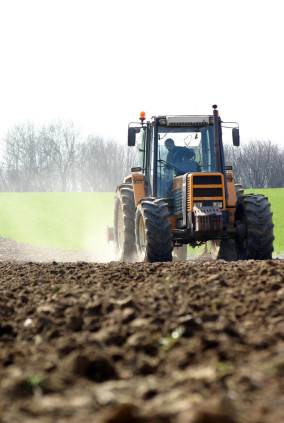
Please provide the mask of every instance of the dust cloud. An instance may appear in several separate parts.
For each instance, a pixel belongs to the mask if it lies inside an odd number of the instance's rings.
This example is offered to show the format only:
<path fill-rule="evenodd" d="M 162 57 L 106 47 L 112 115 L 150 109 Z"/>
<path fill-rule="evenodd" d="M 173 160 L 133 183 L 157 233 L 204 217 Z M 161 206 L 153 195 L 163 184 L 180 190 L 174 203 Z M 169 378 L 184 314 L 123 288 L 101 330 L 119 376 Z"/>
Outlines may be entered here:
<path fill-rule="evenodd" d="M 111 261 L 115 261 L 114 246 L 113 242 L 107 243 L 106 233 L 107 225 L 113 226 L 113 217 L 109 218 L 109 212 L 107 209 L 104 215 L 97 216 L 94 210 L 94 219 L 86 219 L 84 215 L 76 217 L 77 227 L 75 231 L 70 230 L 70 226 L 63 224 L 60 229 L 60 236 L 66 240 L 66 245 L 77 245 L 81 246 L 81 250 L 71 250 L 54 248 L 50 248 L 51 240 L 57 240 L 58 235 L 54 229 L 56 226 L 52 216 L 47 217 L 51 224 L 47 225 L 50 230 L 46 232 L 41 231 L 42 238 L 38 239 L 30 236 L 31 232 L 40 233 L 39 228 L 43 227 L 44 223 L 40 215 L 34 217 L 32 224 L 23 225 L 23 222 L 16 221 L 12 223 L 16 233 L 23 233 L 25 239 L 34 239 L 35 243 L 38 241 L 41 246 L 16 241 L 8 238 L 0 237 L 0 262 L 37 262 L 41 263 L 58 262 L 73 262 L 106 263 Z M 69 209 L 70 216 L 74 221 L 74 216 Z M 30 207 L 27 203 L 26 208 Z"/>
<path fill-rule="evenodd" d="M 81 251 L 71 250 L 64 250 L 47 248 L 43 248 L 31 245 L 0 237 L 0 262 L 10 262 L 15 263 L 34 262 L 43 263 L 58 262 L 56 263 L 65 262 L 86 262 L 93 263 L 91 262 L 104 263 L 115 260 L 115 257 L 111 243 L 108 251 L 103 249 L 99 250 L 85 250 Z"/>
<path fill-rule="evenodd" d="M 115 261 L 114 245 L 111 240 L 108 244 L 106 235 L 107 225 L 112 226 L 113 222 L 111 221 L 103 220 L 100 225 L 100 229 L 93 226 L 93 222 L 86 222 L 85 226 L 84 231 L 83 241 L 84 249 L 81 253 L 86 255 L 86 260 L 83 261 L 98 262 L 104 263 L 106 262 Z"/>

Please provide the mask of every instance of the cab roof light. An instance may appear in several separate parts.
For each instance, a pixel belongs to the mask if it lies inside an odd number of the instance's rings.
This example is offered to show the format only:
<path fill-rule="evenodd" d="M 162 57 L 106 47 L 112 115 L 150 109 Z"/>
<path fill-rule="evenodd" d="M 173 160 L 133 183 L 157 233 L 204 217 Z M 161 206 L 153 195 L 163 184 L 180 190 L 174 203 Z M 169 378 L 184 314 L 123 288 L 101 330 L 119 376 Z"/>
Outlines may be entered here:
<path fill-rule="evenodd" d="M 141 120 L 142 124 L 143 122 L 146 118 L 145 112 L 143 111 L 140 112 L 140 116 L 139 119 Z"/>

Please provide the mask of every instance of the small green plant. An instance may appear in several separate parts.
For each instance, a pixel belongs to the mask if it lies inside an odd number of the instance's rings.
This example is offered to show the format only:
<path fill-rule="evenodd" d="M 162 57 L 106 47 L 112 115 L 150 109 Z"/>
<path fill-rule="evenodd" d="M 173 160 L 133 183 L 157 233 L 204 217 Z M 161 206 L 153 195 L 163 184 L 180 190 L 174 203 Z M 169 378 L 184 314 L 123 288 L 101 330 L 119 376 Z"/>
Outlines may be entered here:
<path fill-rule="evenodd" d="M 55 294 L 61 291 L 61 287 L 62 286 L 59 285 L 55 286 L 53 290 L 53 294 Z"/>
<path fill-rule="evenodd" d="M 33 375 L 28 377 L 27 377 L 24 382 L 24 388 L 28 390 L 31 390 L 38 387 L 42 387 L 44 382 L 43 378 L 38 375 Z"/>
<path fill-rule="evenodd" d="M 218 362 L 216 365 L 216 369 L 219 371 L 229 371 L 234 369 L 234 364 L 229 361 L 225 361 L 223 362 Z"/>
<path fill-rule="evenodd" d="M 160 345 L 162 350 L 167 351 L 171 349 L 171 348 L 175 346 L 175 345 L 179 338 L 180 339 L 184 332 L 184 328 L 182 326 L 178 326 L 171 334 L 167 334 L 164 338 L 160 338 L 158 341 Z"/>

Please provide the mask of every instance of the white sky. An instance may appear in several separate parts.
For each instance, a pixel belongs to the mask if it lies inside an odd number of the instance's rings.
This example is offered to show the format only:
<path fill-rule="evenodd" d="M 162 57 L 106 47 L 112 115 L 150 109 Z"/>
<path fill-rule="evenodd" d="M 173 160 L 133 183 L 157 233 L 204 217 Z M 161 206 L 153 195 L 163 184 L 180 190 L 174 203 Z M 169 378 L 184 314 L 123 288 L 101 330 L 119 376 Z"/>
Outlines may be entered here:
<path fill-rule="evenodd" d="M 284 32 L 282 2 L 273 0 L 220 1 L 146 0 L 141 1 L 131 0 L 0 0 L 0 141 L 8 129 L 15 124 L 30 120 L 36 123 L 46 123 L 59 118 L 70 119 L 81 126 L 85 133 L 91 132 L 126 142 L 127 126 L 130 121 L 137 121 L 141 110 L 145 110 L 147 119 L 154 114 L 211 114 L 212 104 L 217 103 L 223 121 L 239 121 L 241 142 L 251 139 L 270 139 L 284 146 L 283 127 L 283 79 L 284 71 L 283 50 Z M 225 139 L 230 139 L 231 134 L 226 132 Z"/>

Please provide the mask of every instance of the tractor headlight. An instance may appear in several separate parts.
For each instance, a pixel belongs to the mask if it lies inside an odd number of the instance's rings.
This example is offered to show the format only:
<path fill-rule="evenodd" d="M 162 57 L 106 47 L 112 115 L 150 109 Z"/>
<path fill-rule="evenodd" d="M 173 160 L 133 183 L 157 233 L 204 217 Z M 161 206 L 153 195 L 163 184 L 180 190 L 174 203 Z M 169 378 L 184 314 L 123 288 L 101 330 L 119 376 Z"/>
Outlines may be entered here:
<path fill-rule="evenodd" d="M 223 202 L 221 201 L 216 201 L 218 202 L 213 202 L 213 206 L 219 207 L 221 210 L 223 207 Z"/>
<path fill-rule="evenodd" d="M 201 208 L 202 206 L 202 202 L 193 202 L 193 206 Z"/>

